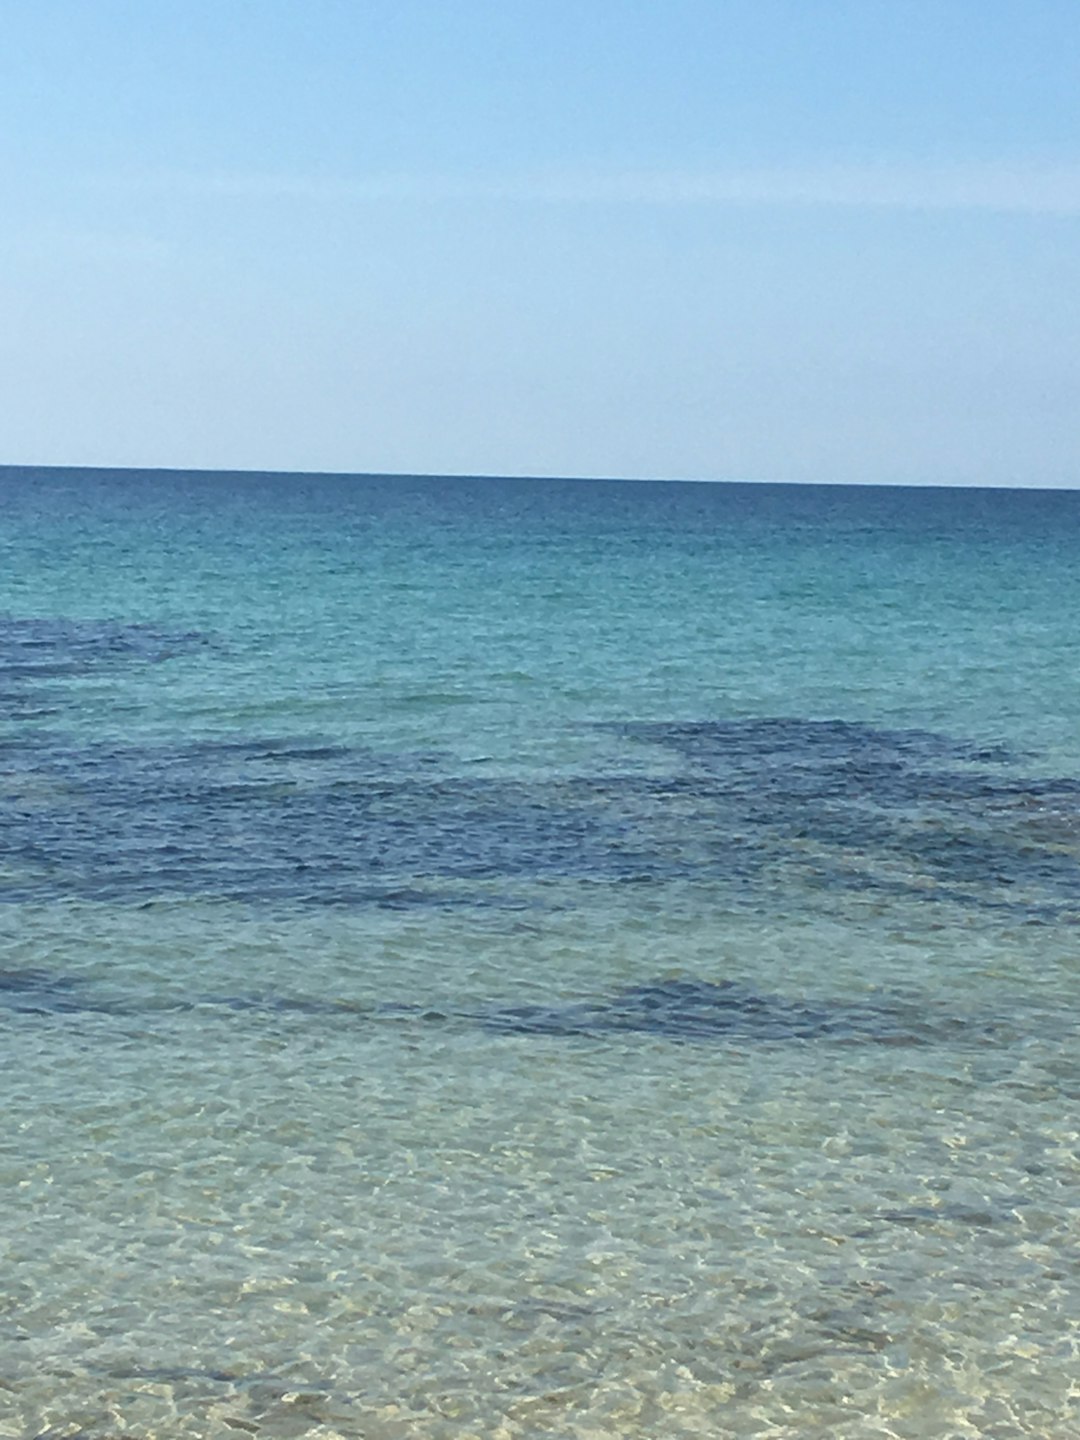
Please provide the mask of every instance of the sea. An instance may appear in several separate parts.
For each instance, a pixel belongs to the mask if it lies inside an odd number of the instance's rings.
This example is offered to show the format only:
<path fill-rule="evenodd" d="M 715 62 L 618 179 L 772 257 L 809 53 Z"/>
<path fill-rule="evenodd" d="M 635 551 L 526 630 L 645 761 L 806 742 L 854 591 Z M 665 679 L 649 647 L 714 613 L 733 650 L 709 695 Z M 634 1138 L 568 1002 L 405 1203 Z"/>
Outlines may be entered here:
<path fill-rule="evenodd" d="M 0 1436 L 32 1440 L 196 1440 L 241 1436 L 362 1440 L 672 1440 L 676 1437 L 947 1440 L 1080 1435 L 1080 492 L 5 468 L 0 480 Z"/>

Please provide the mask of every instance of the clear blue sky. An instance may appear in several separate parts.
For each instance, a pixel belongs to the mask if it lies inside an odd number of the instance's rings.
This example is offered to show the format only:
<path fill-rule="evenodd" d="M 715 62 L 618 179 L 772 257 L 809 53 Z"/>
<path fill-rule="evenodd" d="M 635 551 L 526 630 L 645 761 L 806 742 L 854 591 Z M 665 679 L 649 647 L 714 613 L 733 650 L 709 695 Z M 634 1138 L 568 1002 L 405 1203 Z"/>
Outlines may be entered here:
<path fill-rule="evenodd" d="M 1080 485 L 1080 2 L 1067 0 L 0 0 L 0 462 L 337 470 L 1060 485 Z"/>

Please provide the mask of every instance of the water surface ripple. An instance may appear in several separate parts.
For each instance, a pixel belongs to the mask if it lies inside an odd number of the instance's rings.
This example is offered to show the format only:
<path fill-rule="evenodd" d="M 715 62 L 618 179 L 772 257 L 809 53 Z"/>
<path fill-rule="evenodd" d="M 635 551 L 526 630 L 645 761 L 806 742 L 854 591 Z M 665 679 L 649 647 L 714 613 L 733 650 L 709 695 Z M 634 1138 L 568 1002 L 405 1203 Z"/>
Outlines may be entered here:
<path fill-rule="evenodd" d="M 467 1436 L 1059 1437 L 1080 1434 L 1080 1035 L 1080 750 L 1075 663 L 1080 497 L 1061 494 L 0 470 L 0 1030 L 4 1034 L 0 1314 L 0 1436 L 101 1439 L 254 1435 L 460 1440 Z"/>

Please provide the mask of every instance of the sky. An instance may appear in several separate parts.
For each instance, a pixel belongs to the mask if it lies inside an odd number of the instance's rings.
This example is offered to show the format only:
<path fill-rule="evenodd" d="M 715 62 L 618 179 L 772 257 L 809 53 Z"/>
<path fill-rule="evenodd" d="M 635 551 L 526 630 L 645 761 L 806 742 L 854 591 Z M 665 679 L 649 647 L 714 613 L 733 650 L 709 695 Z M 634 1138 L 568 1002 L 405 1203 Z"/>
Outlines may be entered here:
<path fill-rule="evenodd" d="M 1080 7 L 1075 0 L 0 0 L 0 464 L 1047 486 L 1080 486 Z"/>

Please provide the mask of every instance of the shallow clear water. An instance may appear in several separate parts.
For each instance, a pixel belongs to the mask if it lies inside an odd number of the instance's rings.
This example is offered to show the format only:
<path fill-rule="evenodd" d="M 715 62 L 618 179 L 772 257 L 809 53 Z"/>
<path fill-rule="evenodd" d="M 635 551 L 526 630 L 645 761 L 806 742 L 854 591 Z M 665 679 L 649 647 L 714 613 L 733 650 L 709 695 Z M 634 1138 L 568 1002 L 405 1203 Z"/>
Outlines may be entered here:
<path fill-rule="evenodd" d="M 4 1033 L 0 1317 L 0 1435 L 119 1436 L 1066 1436 L 1080 1433 L 1080 977 L 1080 753 L 1075 638 L 1080 605 L 1080 494 L 0 471 L 0 1027 Z"/>

